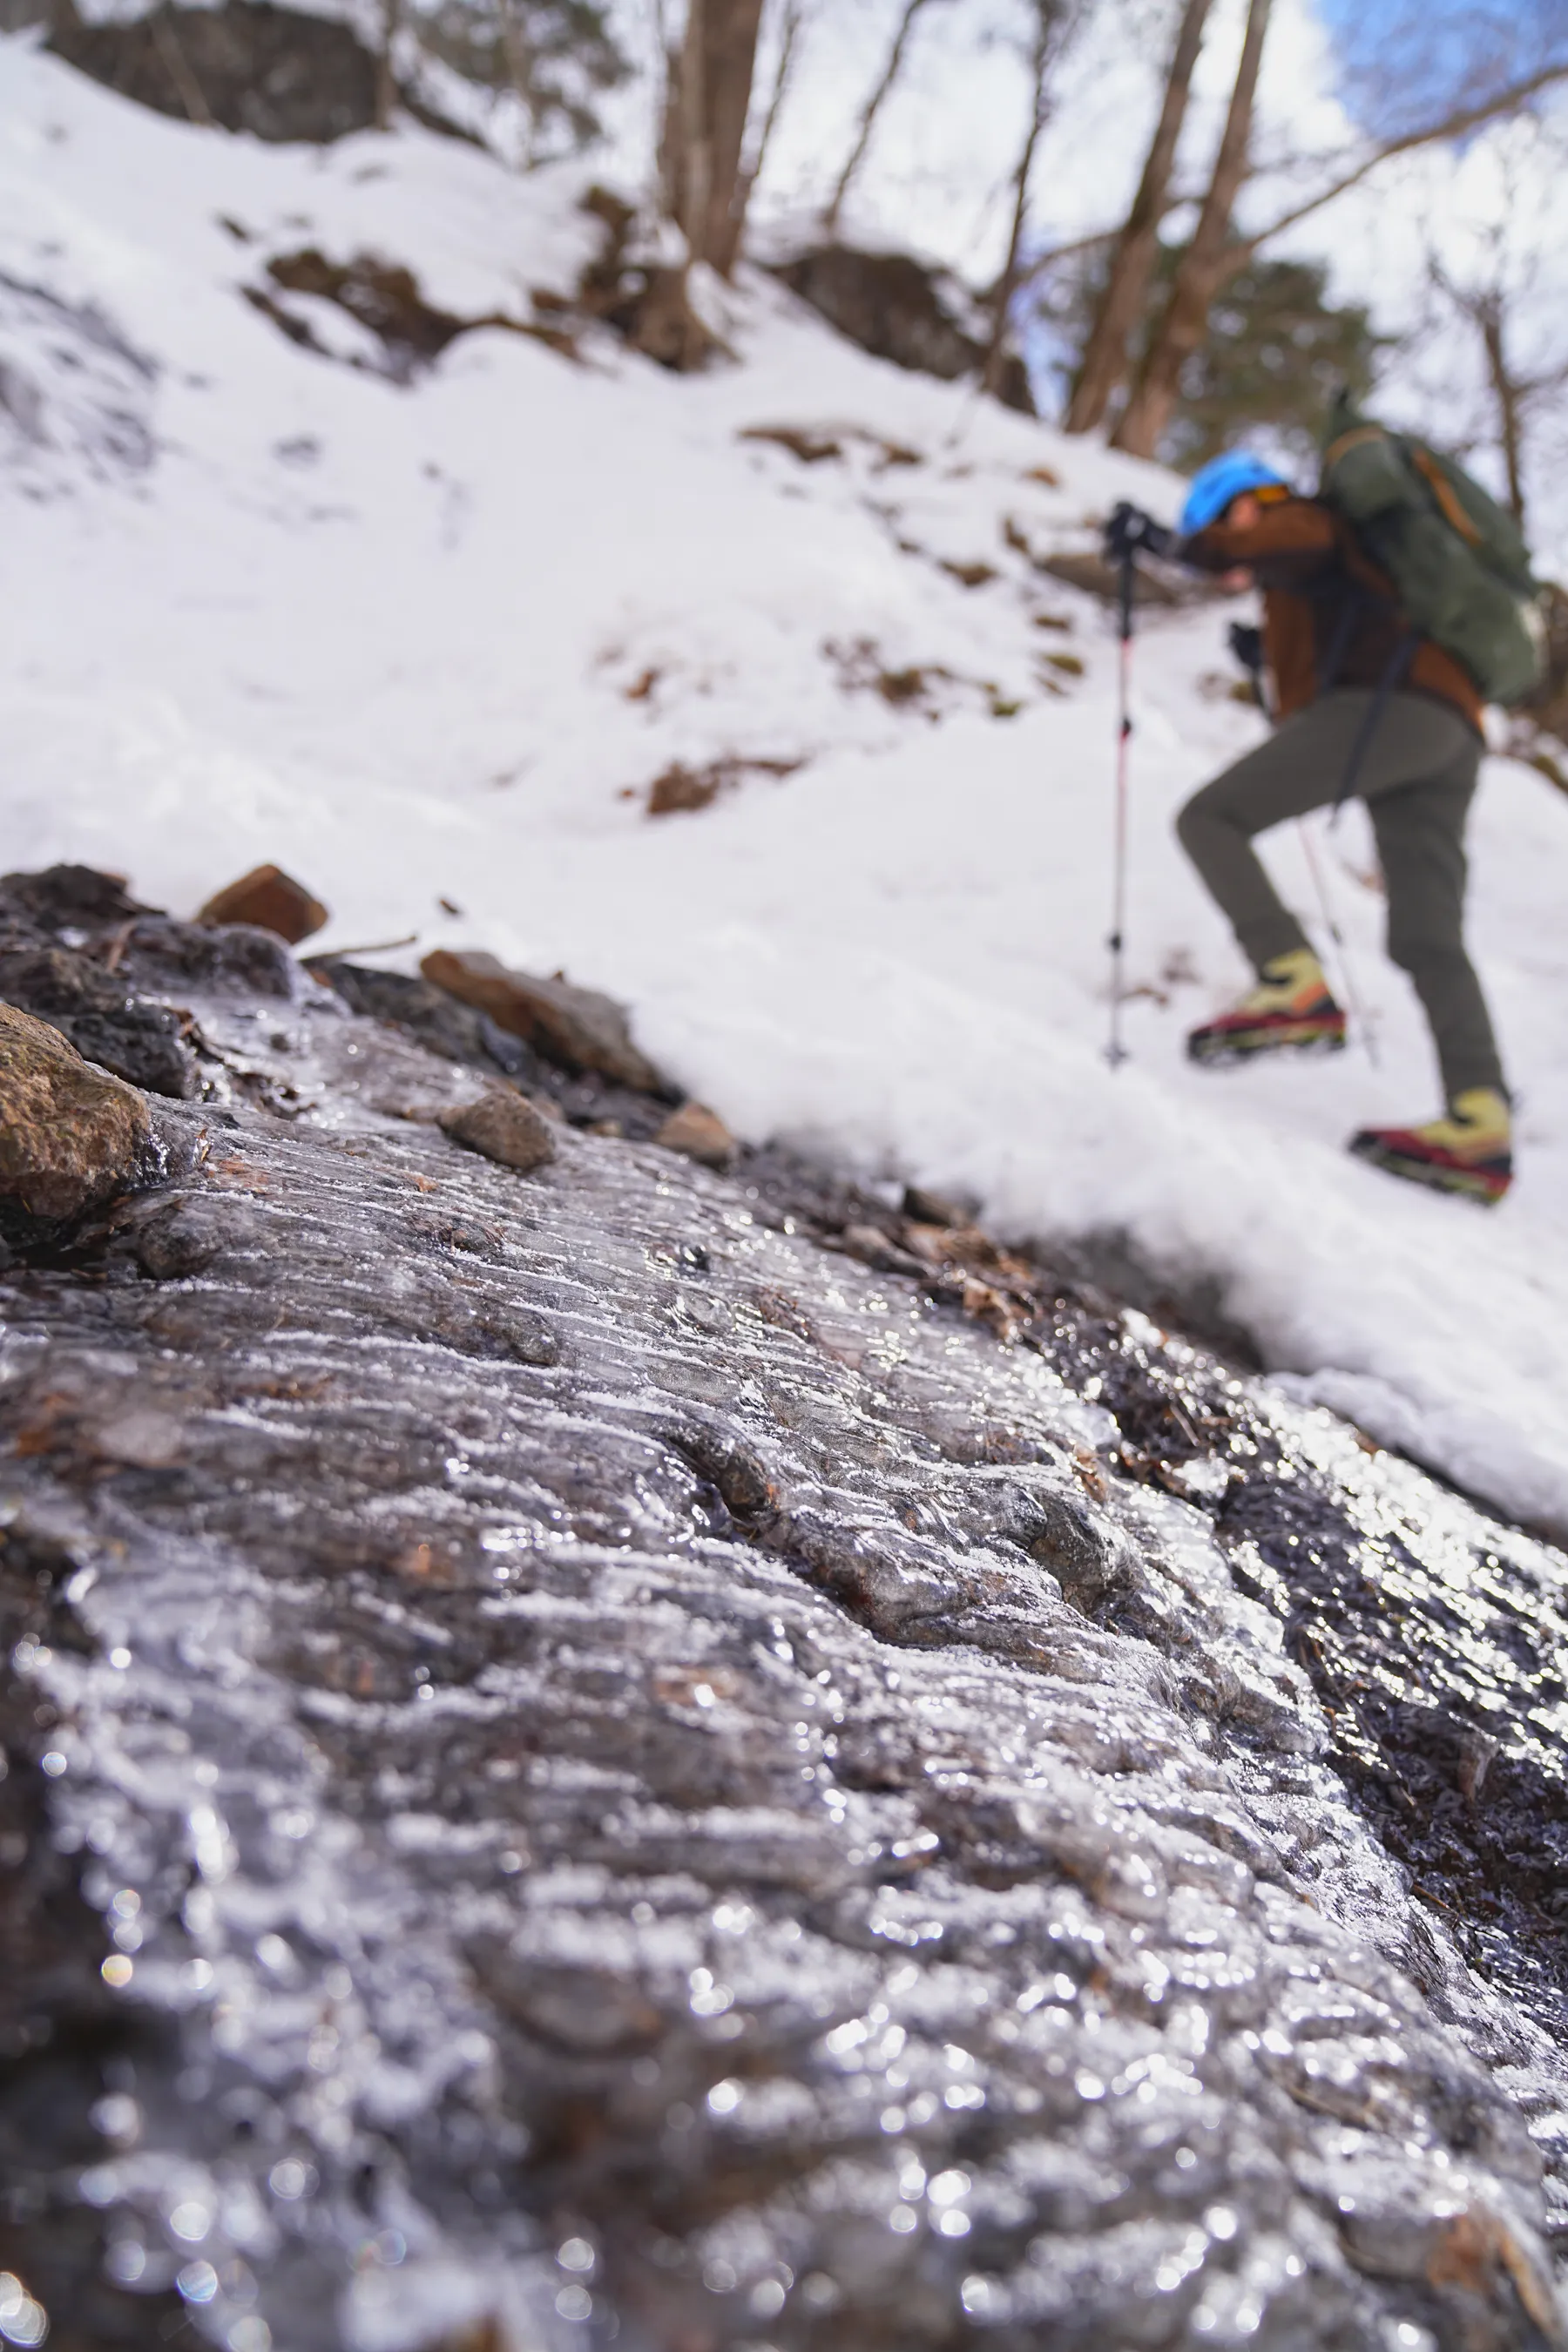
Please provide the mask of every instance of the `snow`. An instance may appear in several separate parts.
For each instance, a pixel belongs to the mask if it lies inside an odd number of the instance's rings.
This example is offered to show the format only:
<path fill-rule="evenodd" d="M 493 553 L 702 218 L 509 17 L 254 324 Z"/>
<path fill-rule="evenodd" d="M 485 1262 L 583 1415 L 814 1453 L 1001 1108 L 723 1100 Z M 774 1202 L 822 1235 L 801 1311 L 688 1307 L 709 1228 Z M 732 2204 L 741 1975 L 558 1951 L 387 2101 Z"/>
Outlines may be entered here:
<path fill-rule="evenodd" d="M 471 945 L 610 989 L 633 1003 L 643 1045 L 742 1133 L 804 1138 L 868 1171 L 973 1191 L 999 1230 L 1047 1242 L 1118 1234 L 1172 1286 L 1206 1282 L 1298 1393 L 1331 1405 L 1517 1518 L 1568 1529 L 1568 1048 L 1564 1045 L 1568 806 L 1533 771 L 1490 761 L 1473 833 L 1473 937 L 1521 1099 L 1520 1181 L 1495 1215 L 1421 1195 L 1343 1156 L 1351 1129 L 1436 1108 L 1431 1055 L 1405 981 L 1384 961 L 1362 814 L 1318 834 L 1378 1047 L 1329 1063 L 1220 1076 L 1184 1065 L 1182 1034 L 1237 988 L 1241 962 L 1172 839 L 1170 819 L 1189 790 L 1256 738 L 1258 721 L 1226 695 L 1225 606 L 1152 620 L 1137 643 L 1128 1066 L 1105 1064 L 1115 647 L 1105 614 L 1020 551 L 1093 545 L 1096 519 L 1121 494 L 1173 510 L 1174 480 L 864 357 L 758 276 L 721 296 L 738 363 L 684 382 L 592 337 L 579 363 L 495 330 L 463 338 L 415 385 L 291 344 L 241 296 L 270 255 L 313 244 L 338 260 L 368 249 L 414 268 L 432 302 L 525 319 L 531 289 L 568 289 L 596 237 L 574 166 L 517 178 L 472 150 L 413 131 L 319 151 L 266 148 L 145 114 L 42 57 L 26 36 L 0 41 L 0 553 L 7 624 L 0 654 L 6 865 L 79 858 L 128 871 L 142 896 L 183 912 L 264 857 L 293 868 L 335 908 L 323 945 Z M 647 788 L 668 766 L 724 758 L 805 763 L 783 777 L 757 769 L 700 813 L 649 818 Z M 748 431 L 782 425 L 838 439 L 842 455 L 809 464 Z M 1308 921 L 1318 920 L 1299 844 L 1269 849 Z M 873 682 L 919 667 L 927 690 L 898 703 Z M 942 565 L 983 563 L 996 576 L 968 588 Z"/>

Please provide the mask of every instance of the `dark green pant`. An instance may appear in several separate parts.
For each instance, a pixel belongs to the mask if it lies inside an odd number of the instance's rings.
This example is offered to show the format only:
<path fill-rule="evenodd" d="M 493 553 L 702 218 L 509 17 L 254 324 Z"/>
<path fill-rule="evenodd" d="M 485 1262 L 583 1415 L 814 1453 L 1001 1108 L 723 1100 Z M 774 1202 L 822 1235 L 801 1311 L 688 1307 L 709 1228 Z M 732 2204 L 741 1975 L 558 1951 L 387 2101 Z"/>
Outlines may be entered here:
<path fill-rule="evenodd" d="M 1355 790 L 1371 815 L 1387 892 L 1387 952 L 1411 977 L 1430 1024 L 1448 1101 L 1470 1087 L 1504 1086 L 1492 1024 L 1463 940 L 1466 822 L 1477 782 L 1482 746 L 1457 714 L 1436 699 L 1404 692 L 1387 696 L 1362 761 Z M 1255 968 L 1310 943 L 1299 921 L 1284 906 L 1252 846 L 1255 836 L 1285 821 L 1336 802 L 1373 698 L 1368 689 L 1340 689 L 1285 721 L 1268 740 L 1193 796 L 1176 820 L 1180 838 Z"/>

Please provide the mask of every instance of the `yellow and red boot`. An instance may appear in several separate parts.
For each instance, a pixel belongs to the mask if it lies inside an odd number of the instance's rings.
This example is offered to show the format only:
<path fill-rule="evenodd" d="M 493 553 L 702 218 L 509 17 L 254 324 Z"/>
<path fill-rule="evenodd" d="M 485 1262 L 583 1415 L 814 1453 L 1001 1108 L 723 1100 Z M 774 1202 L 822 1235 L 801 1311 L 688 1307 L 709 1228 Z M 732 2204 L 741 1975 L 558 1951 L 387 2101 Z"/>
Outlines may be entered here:
<path fill-rule="evenodd" d="M 1309 949 L 1299 949 L 1275 958 L 1263 967 L 1257 985 L 1232 1010 L 1188 1034 L 1187 1052 L 1189 1059 L 1207 1066 L 1238 1063 L 1275 1051 L 1333 1051 L 1344 1048 L 1346 1034 L 1345 1013 L 1333 999 L 1318 957 Z"/>
<path fill-rule="evenodd" d="M 1500 1090 L 1479 1087 L 1458 1094 L 1446 1116 L 1411 1129 L 1365 1129 L 1352 1138 L 1351 1153 L 1394 1175 L 1491 1206 L 1501 1201 L 1512 1183 L 1511 1124 L 1509 1102 Z"/>

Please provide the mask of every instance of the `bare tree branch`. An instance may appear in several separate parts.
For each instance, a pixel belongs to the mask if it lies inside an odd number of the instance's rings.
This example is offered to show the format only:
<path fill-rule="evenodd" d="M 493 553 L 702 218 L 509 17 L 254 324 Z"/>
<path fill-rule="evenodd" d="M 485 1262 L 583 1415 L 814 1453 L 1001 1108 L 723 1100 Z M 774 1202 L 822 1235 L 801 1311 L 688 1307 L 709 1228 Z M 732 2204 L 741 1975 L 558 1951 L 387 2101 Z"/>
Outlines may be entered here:
<path fill-rule="evenodd" d="M 1031 179 L 1037 149 L 1049 116 L 1052 71 L 1080 22 L 1079 0 L 1035 0 L 1036 27 L 1030 56 L 1032 95 L 1030 117 L 1022 151 L 1013 178 L 1013 213 L 1006 259 L 992 296 L 992 328 L 981 380 L 982 390 L 994 395 L 1001 389 L 1006 357 L 1006 334 L 1010 308 L 1018 283 Z"/>
<path fill-rule="evenodd" d="M 769 104 L 757 139 L 756 148 L 744 172 L 741 202 L 743 211 L 749 205 L 751 195 L 761 175 L 792 76 L 799 34 L 806 14 L 807 0 L 784 0 L 780 52 Z"/>
<path fill-rule="evenodd" d="M 1489 97 L 1384 142 L 1342 176 L 1232 248 L 1237 268 L 1260 247 L 1361 184 L 1384 163 L 1423 147 L 1456 140 L 1501 116 L 1516 112 L 1544 89 L 1568 79 L 1568 61 L 1550 65 L 1497 91 Z"/>
<path fill-rule="evenodd" d="M 828 236 L 835 235 L 847 194 L 868 152 L 875 122 L 901 70 L 915 22 L 931 0 L 907 0 L 882 73 L 865 105 L 858 124 L 857 135 L 823 216 L 823 228 Z"/>

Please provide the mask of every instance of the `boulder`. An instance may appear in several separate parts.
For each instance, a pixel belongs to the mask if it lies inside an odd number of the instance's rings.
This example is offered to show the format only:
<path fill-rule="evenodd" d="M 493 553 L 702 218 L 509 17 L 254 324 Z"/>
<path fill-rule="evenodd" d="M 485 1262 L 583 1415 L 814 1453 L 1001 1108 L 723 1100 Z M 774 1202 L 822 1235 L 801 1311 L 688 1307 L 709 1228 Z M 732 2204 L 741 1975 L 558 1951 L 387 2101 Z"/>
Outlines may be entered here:
<path fill-rule="evenodd" d="M 248 134 L 263 142 L 329 142 L 374 127 L 377 119 L 377 59 L 348 23 L 268 0 L 220 0 L 216 5 L 173 6 L 165 0 L 148 13 L 122 21 L 87 21 L 70 0 L 38 8 L 33 20 L 51 23 L 47 47 L 77 69 L 133 101 L 178 120 Z M 401 104 L 430 129 L 467 136 L 411 89 L 398 87 Z"/>
<path fill-rule="evenodd" d="M 85 1062 L 55 1027 L 0 1003 L 0 1192 L 37 1217 L 70 1218 L 136 1180 L 152 1153 L 153 1141 L 148 1108 L 134 1089 Z"/>
<path fill-rule="evenodd" d="M 499 1027 L 520 1037 L 549 1058 L 574 1071 L 592 1070 L 635 1091 L 656 1094 L 669 1091 L 660 1073 L 633 1044 L 626 1010 L 605 994 L 572 984 L 561 977 L 548 979 L 511 971 L 483 951 L 437 950 L 424 958 L 420 969 L 427 981 L 489 1014 Z"/>
<path fill-rule="evenodd" d="M 721 1171 L 730 1167 L 738 1148 L 737 1141 L 713 1110 L 695 1101 L 687 1101 L 663 1123 L 654 1139 L 658 1145 Z"/>
<path fill-rule="evenodd" d="M 774 266 L 774 274 L 842 334 L 873 354 L 901 367 L 952 381 L 974 374 L 985 365 L 986 351 L 984 325 L 972 295 L 949 274 L 905 254 L 866 251 L 835 243 L 805 251 Z M 1037 412 L 1022 357 L 1008 351 L 998 393 L 1003 404 L 1031 415 Z"/>
<path fill-rule="evenodd" d="M 448 1137 L 495 1161 L 526 1174 L 549 1162 L 556 1157 L 556 1144 L 551 1123 L 528 1099 L 512 1088 L 498 1085 L 488 1088 L 478 1101 L 443 1113 L 438 1122 Z"/>
<path fill-rule="evenodd" d="M 244 924 L 269 930 L 290 944 L 296 944 L 322 929 L 329 919 L 329 908 L 296 880 L 275 865 L 266 864 L 255 868 L 217 893 L 200 908 L 196 921 L 208 926 Z"/>

